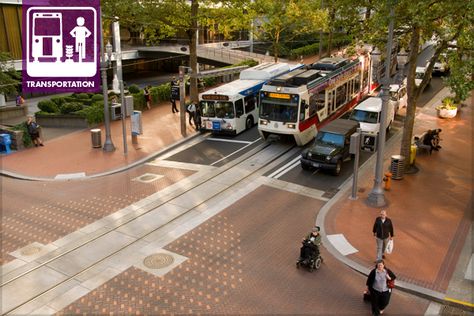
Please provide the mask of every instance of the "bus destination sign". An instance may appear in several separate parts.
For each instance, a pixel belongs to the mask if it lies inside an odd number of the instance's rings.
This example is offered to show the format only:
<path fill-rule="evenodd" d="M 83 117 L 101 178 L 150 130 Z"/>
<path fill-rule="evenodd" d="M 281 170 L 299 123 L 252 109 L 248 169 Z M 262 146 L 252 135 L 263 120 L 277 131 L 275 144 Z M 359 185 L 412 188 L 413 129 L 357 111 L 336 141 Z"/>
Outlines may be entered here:
<path fill-rule="evenodd" d="M 202 99 L 205 100 L 222 100 L 227 101 L 229 100 L 229 96 L 225 95 L 211 94 L 204 94 L 206 95 L 202 95 Z"/>

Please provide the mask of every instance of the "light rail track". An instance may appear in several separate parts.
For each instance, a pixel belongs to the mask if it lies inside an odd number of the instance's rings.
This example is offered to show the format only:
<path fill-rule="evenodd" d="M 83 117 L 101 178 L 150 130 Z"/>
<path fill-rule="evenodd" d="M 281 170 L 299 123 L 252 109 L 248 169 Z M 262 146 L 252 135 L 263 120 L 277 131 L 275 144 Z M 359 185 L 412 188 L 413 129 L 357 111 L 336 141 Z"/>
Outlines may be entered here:
<path fill-rule="evenodd" d="M 67 245 L 41 257 L 23 267 L 17 269 L 3 276 L 1 287 L 3 295 L 2 315 L 15 314 L 25 305 L 49 293 L 115 255 L 124 249 L 137 243 L 169 224 L 178 220 L 191 211 L 196 209 L 201 205 L 222 194 L 230 192 L 246 179 L 261 175 L 270 168 L 298 150 L 294 144 L 262 143 L 240 157 L 214 170 L 199 178 L 188 187 L 163 200 L 150 203 L 144 207 L 142 212 L 126 219 L 120 218 L 113 225 L 109 225 L 103 229 L 99 229 L 97 233 L 93 233 L 74 245 Z M 230 185 L 224 185 L 201 201 L 167 221 L 159 224 L 159 226 L 139 237 L 124 244 L 91 263 L 72 273 L 55 283 L 30 293 L 27 297 L 17 297 L 13 290 L 21 285 L 29 286 L 29 276 L 35 273 L 40 273 L 42 269 L 46 269 L 56 262 L 75 251 L 81 248 L 89 246 L 94 242 L 103 237 L 114 232 L 135 220 L 146 215 L 156 209 L 205 185 L 215 179 L 220 179 L 230 173 L 235 173 Z"/>

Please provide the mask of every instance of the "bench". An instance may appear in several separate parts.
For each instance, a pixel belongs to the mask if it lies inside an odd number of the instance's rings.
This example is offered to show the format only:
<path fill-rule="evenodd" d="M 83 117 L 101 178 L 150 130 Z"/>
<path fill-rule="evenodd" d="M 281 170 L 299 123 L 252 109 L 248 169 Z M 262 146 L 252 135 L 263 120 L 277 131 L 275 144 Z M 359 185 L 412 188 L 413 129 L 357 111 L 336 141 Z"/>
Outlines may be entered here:
<path fill-rule="evenodd" d="M 414 136 L 414 144 L 416 145 L 418 149 L 425 149 L 429 151 L 431 155 L 431 146 L 430 144 L 425 144 L 425 138 L 427 137 L 428 133 L 426 131 L 419 136 Z"/>
<path fill-rule="evenodd" d="M 426 149 L 431 154 L 433 150 L 440 150 L 438 149 L 442 147 L 440 146 L 439 145 L 440 137 L 439 139 L 439 134 L 441 131 L 441 129 L 432 129 L 434 130 L 430 130 L 426 131 L 419 136 L 415 136 L 414 139 L 414 143 L 417 147 L 418 150 L 418 148 L 422 149 Z"/>

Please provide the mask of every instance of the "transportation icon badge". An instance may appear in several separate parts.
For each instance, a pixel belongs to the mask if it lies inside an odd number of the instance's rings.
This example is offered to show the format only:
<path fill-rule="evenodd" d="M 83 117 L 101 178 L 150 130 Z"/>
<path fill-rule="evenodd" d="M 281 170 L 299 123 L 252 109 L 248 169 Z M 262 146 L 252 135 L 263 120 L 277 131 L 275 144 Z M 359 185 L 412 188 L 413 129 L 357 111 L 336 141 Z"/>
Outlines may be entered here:
<path fill-rule="evenodd" d="M 97 38 L 97 10 L 92 7 L 48 7 L 32 6 L 27 10 L 26 19 L 26 73 L 31 77 L 92 77 L 96 75 L 98 69 Z"/>

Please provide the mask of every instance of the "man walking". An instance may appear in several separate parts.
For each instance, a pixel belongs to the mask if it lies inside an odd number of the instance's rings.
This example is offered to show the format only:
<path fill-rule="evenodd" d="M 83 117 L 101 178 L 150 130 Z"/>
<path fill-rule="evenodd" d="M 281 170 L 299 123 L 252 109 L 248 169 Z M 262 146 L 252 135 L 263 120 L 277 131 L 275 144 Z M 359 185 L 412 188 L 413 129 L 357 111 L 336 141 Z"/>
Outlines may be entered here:
<path fill-rule="evenodd" d="M 380 215 L 375 221 L 373 227 L 373 233 L 376 238 L 376 261 L 383 260 L 381 259 L 386 257 L 383 254 L 385 250 L 388 240 L 394 237 L 392 221 L 387 217 L 385 210 L 381 210 Z"/>

